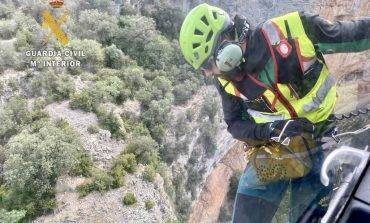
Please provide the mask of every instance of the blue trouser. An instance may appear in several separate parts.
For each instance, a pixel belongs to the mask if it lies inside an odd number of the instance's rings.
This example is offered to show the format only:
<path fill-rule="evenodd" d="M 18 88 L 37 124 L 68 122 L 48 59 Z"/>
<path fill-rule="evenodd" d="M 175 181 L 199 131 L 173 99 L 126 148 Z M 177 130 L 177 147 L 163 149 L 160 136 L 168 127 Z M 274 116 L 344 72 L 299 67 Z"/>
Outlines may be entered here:
<path fill-rule="evenodd" d="M 234 206 L 233 221 L 235 223 L 243 222 L 244 223 L 250 223 L 259 222 L 257 223 L 271 222 L 272 219 L 283 197 L 289 186 L 290 186 L 290 209 L 285 211 L 289 213 L 289 222 L 296 222 L 297 220 L 309 206 L 314 201 L 320 199 L 320 195 L 323 196 L 328 192 L 330 188 L 326 188 L 321 184 L 319 172 L 321 165 L 314 165 L 313 171 L 304 177 L 287 181 L 279 181 L 260 186 L 256 186 L 256 177 L 253 168 L 249 165 L 247 165 L 240 179 Z"/>

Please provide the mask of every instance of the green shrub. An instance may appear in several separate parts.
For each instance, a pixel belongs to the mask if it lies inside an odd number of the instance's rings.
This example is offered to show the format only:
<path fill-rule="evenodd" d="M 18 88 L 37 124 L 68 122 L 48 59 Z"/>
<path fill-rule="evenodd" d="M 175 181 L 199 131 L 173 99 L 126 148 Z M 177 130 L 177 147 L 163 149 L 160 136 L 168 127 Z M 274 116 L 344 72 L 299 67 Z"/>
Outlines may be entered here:
<path fill-rule="evenodd" d="M 181 25 L 184 18 L 184 13 L 180 9 L 176 7 L 169 1 L 165 1 L 153 1 L 153 5 L 149 7 L 143 7 L 142 12 L 143 15 L 151 17 L 155 19 L 157 29 L 161 31 L 164 35 L 170 39 L 178 39 L 179 34 Z"/>
<path fill-rule="evenodd" d="M 53 93 L 54 100 L 59 101 L 66 99 L 68 99 L 72 93 L 73 94 L 75 91 L 75 85 L 73 79 L 68 75 L 62 74 L 64 75 L 59 75 L 57 79 L 53 82 L 50 83 L 52 88 L 51 89 L 52 95 Z"/>
<path fill-rule="evenodd" d="M 202 153 L 199 149 L 193 149 L 193 151 L 191 153 L 190 157 L 188 161 L 188 165 L 192 165 L 195 166 L 198 162 L 199 158 L 201 157 Z"/>
<path fill-rule="evenodd" d="M 26 211 L 24 210 L 14 210 L 7 212 L 6 210 L 2 209 L 0 209 L 0 222 L 9 223 L 16 223 L 23 219 L 26 215 Z"/>
<path fill-rule="evenodd" d="M 186 222 L 190 213 L 191 209 L 191 199 L 184 194 L 180 193 L 178 193 L 176 197 L 176 211 L 177 211 L 180 222 Z"/>
<path fill-rule="evenodd" d="M 5 89 L 5 82 L 2 80 L 0 80 L 0 94 L 3 94 L 3 92 Z"/>
<path fill-rule="evenodd" d="M 136 158 L 136 159 L 139 163 L 146 164 L 152 164 L 156 165 L 158 162 L 158 144 L 149 136 L 140 136 L 138 137 L 133 139 L 128 142 L 125 148 L 124 152 L 127 154 L 127 153 L 131 153 L 135 154 Z"/>
<path fill-rule="evenodd" d="M 64 74 L 57 74 L 52 70 L 47 70 L 49 71 L 35 73 L 33 77 L 29 81 L 28 87 L 30 92 L 33 96 L 40 96 L 49 97 L 54 100 L 59 101 L 70 98 L 68 97 L 75 92 L 75 85 L 73 80 L 70 75 Z"/>
<path fill-rule="evenodd" d="M 122 169 L 130 173 L 132 173 L 136 171 L 137 165 L 136 158 L 134 154 L 132 153 L 125 153 L 127 154 L 122 154 L 117 158 L 113 161 L 112 169 L 119 167 L 120 167 L 124 168 Z"/>
<path fill-rule="evenodd" d="M 14 11 L 14 7 L 12 5 L 6 4 L 0 4 L 0 18 L 3 19 L 10 19 L 11 16 Z"/>
<path fill-rule="evenodd" d="M 162 143 L 164 140 L 165 134 L 165 130 L 166 130 L 164 126 L 165 125 L 160 124 L 156 124 L 158 125 L 155 125 L 149 130 L 152 137 L 158 144 L 162 144 Z"/>
<path fill-rule="evenodd" d="M 150 182 L 154 182 L 156 174 L 155 168 L 151 165 L 147 165 L 144 169 L 143 176 L 144 179 Z"/>
<path fill-rule="evenodd" d="M 151 103 L 153 99 L 153 95 L 150 90 L 149 88 L 143 88 L 135 92 L 134 97 L 141 103 L 143 107 L 148 107 L 150 103 Z"/>
<path fill-rule="evenodd" d="M 127 193 L 123 198 L 123 204 L 126 205 L 134 205 L 137 201 L 135 195 L 132 193 Z"/>
<path fill-rule="evenodd" d="M 113 40 L 117 34 L 119 30 L 117 23 L 117 19 L 105 12 L 101 12 L 96 9 L 89 10 L 84 10 L 80 12 L 78 23 L 78 32 L 76 33 L 79 39 L 93 39 L 103 44 L 111 44 Z"/>
<path fill-rule="evenodd" d="M 40 128 L 33 132 L 23 131 L 17 135 L 11 138 L 5 148 L 5 161 L 3 167 L 3 175 L 6 188 L 9 192 L 2 200 L 2 205 L 8 210 L 27 210 L 26 218 L 32 218 L 51 211 L 56 205 L 54 188 L 58 177 L 63 174 L 70 172 L 77 163 L 79 154 L 82 149 L 77 133 L 73 131 L 71 127 L 59 124 L 48 122 L 44 122 Z"/>
<path fill-rule="evenodd" d="M 84 183 L 80 185 L 79 184 L 76 188 L 76 190 L 79 195 L 79 197 L 84 197 L 91 193 L 93 190 L 94 192 L 94 184 L 90 182 L 88 183 Z"/>
<path fill-rule="evenodd" d="M 116 165 L 112 167 L 110 171 L 110 174 L 113 178 L 114 179 L 113 184 L 113 188 L 117 188 L 122 186 L 124 183 L 124 177 L 126 174 L 126 172 L 123 165 Z"/>
<path fill-rule="evenodd" d="M 83 1 L 78 1 L 78 8 L 75 10 L 78 12 L 89 9 L 97 9 L 100 11 L 105 11 L 109 12 L 110 10 L 111 5 L 111 1 L 109 0 L 87 0 Z"/>
<path fill-rule="evenodd" d="M 132 135 L 133 137 L 146 136 L 150 136 L 150 133 L 147 127 L 141 122 L 134 126 L 134 127 L 132 131 Z"/>
<path fill-rule="evenodd" d="M 10 99 L 9 102 L 4 105 L 0 110 L 0 144 L 5 144 L 10 137 L 14 135 L 19 131 L 26 125 L 32 121 L 32 116 L 28 108 L 27 100 L 23 98 L 17 96 Z"/>
<path fill-rule="evenodd" d="M 126 137 L 126 130 L 125 130 L 122 118 L 118 115 L 114 114 L 114 112 L 112 111 L 108 112 L 101 109 L 98 112 L 98 116 L 99 124 L 105 129 L 109 130 L 114 138 L 119 139 L 125 139 Z"/>
<path fill-rule="evenodd" d="M 121 6 L 120 9 L 120 15 L 124 16 L 129 15 L 133 15 L 138 14 L 138 10 L 135 9 L 134 6 L 129 3 L 124 2 Z"/>
<path fill-rule="evenodd" d="M 10 89 L 11 87 L 11 90 L 15 92 L 19 90 L 20 86 L 20 85 L 17 79 L 15 78 L 11 78 L 10 80 L 9 78 L 8 85 Z"/>
<path fill-rule="evenodd" d="M 19 28 L 18 30 L 25 31 L 29 32 L 32 35 L 28 35 L 27 40 L 27 47 L 26 47 L 18 51 L 21 51 L 33 49 L 40 49 L 45 46 L 43 40 L 42 42 L 42 38 L 40 42 L 40 36 L 44 36 L 45 31 L 41 26 L 40 22 L 36 21 L 36 18 L 41 18 L 41 11 L 38 12 L 37 15 L 30 15 L 30 12 L 23 12 L 23 10 L 16 10 L 12 16 L 12 20 L 13 18 L 17 24 Z M 38 3 L 36 7 L 37 7 L 42 10 L 47 8 L 47 5 L 39 4 Z M 16 37 L 18 38 L 18 34 Z"/>
<path fill-rule="evenodd" d="M 12 20 L 0 20 L 0 38 L 3 39 L 10 39 L 16 34 L 17 28 L 17 24 Z"/>
<path fill-rule="evenodd" d="M 189 99 L 191 99 L 198 89 L 198 87 L 197 83 L 192 80 L 185 80 L 185 81 L 178 84 L 174 87 L 173 92 L 176 104 L 179 105 L 186 103 Z"/>
<path fill-rule="evenodd" d="M 193 198 L 195 198 L 196 194 L 196 191 L 197 187 L 201 181 L 202 180 L 202 176 L 204 172 L 204 170 L 198 170 L 193 166 L 188 165 L 187 168 L 188 178 L 186 184 L 186 188 L 190 191 Z"/>
<path fill-rule="evenodd" d="M 186 114 L 184 115 L 186 115 L 186 119 L 190 122 L 192 122 L 195 116 L 195 110 L 194 110 L 190 108 L 186 110 Z"/>
<path fill-rule="evenodd" d="M 168 217 L 165 221 L 165 223 L 180 223 L 180 221 L 178 220 L 173 219 L 169 218 Z"/>
<path fill-rule="evenodd" d="M 125 68 L 120 70 L 118 75 L 122 80 L 126 86 L 125 87 L 130 93 L 130 97 L 133 98 L 136 92 L 146 87 L 147 86 L 147 82 L 143 76 L 144 76 L 145 70 L 144 70 L 140 67 L 133 65 L 132 66 L 126 67 Z"/>
<path fill-rule="evenodd" d="M 151 41 L 150 41 L 146 44 L 145 44 L 141 59 L 137 60 L 139 65 L 152 70 L 162 70 L 171 65 L 174 64 L 174 58 L 176 58 L 175 52 L 173 47 L 170 41 L 169 41 L 164 37 L 160 35 L 158 35 Z"/>
<path fill-rule="evenodd" d="M 169 123 L 169 116 L 171 109 L 172 103 L 170 100 L 166 99 L 161 99 L 163 100 L 155 101 L 155 100 L 150 102 L 148 109 L 147 109 L 141 113 L 141 117 L 144 123 L 148 128 L 149 129 L 153 128 L 156 125 L 160 124 L 165 125 Z"/>
<path fill-rule="evenodd" d="M 74 56 L 74 60 L 79 60 L 81 63 L 81 68 L 90 72 L 95 72 L 104 65 L 104 53 L 102 47 L 101 49 L 101 44 L 93 40 L 83 39 L 85 40 L 81 40 L 75 39 L 77 40 L 71 40 L 68 45 L 69 48 L 74 51 L 83 51 L 85 55 L 86 56 Z"/>
<path fill-rule="evenodd" d="M 45 108 L 48 103 L 47 102 L 44 98 L 36 98 L 33 102 L 33 107 L 32 105 L 33 110 L 41 110 Z"/>
<path fill-rule="evenodd" d="M 205 150 L 207 157 L 211 157 L 215 152 L 217 148 L 217 143 L 216 139 L 217 131 L 217 125 L 209 122 L 205 122 L 201 127 L 201 134 L 199 138 L 199 139 L 203 146 Z"/>
<path fill-rule="evenodd" d="M 98 126 L 93 124 L 94 125 L 89 125 L 88 129 L 86 130 L 91 134 L 95 134 L 99 133 L 99 127 Z"/>
<path fill-rule="evenodd" d="M 184 139 L 178 140 L 177 140 L 175 144 L 176 150 L 178 150 L 179 153 L 186 155 L 188 154 L 190 141 L 190 137 L 185 137 Z"/>
<path fill-rule="evenodd" d="M 112 187 L 113 183 L 114 180 L 112 176 L 111 176 L 106 172 L 101 170 L 95 169 L 92 173 L 94 189 L 101 192 L 103 191 L 107 191 L 108 190 Z"/>
<path fill-rule="evenodd" d="M 170 80 L 167 77 L 163 76 L 159 76 L 155 78 L 154 79 L 151 83 L 151 85 L 153 88 L 153 93 L 154 93 L 158 94 L 155 96 L 155 98 L 160 99 L 164 97 L 168 92 L 172 91 L 172 84 Z"/>
<path fill-rule="evenodd" d="M 27 29 L 21 29 L 17 31 L 16 35 L 16 39 L 14 43 L 14 46 L 17 51 L 20 52 L 30 49 L 33 44 L 34 38 L 34 34 L 30 31 Z"/>
<path fill-rule="evenodd" d="M 209 95 L 207 95 L 204 99 L 203 106 L 202 104 L 201 112 L 202 116 L 208 116 L 212 123 L 213 121 L 214 123 L 214 119 L 219 109 L 219 107 L 218 103 L 215 98 L 215 96 Z"/>
<path fill-rule="evenodd" d="M 71 102 L 70 100 L 69 105 L 71 109 L 80 109 L 86 111 L 86 112 L 90 112 L 94 110 L 95 105 L 91 96 L 90 95 L 88 91 L 84 90 L 82 92 L 73 94 L 71 97 Z"/>
<path fill-rule="evenodd" d="M 12 44 L 8 44 L 0 42 L 0 70 L 1 74 L 5 69 L 13 68 L 17 70 L 21 70 L 25 68 L 21 55 L 15 51 L 14 46 L 13 48 Z"/>
<path fill-rule="evenodd" d="M 173 161 L 177 159 L 181 151 L 177 150 L 175 143 L 167 143 L 161 147 L 160 148 L 159 153 L 160 151 L 160 156 L 164 162 L 165 160 L 165 162 L 170 165 Z"/>
<path fill-rule="evenodd" d="M 155 205 L 154 201 L 148 200 L 145 201 L 145 206 L 146 210 L 151 210 L 154 206 Z"/>
<path fill-rule="evenodd" d="M 82 154 L 81 154 L 76 165 L 73 168 L 71 173 L 78 176 L 81 175 L 86 177 L 91 176 L 93 167 L 91 156 L 88 155 L 84 153 Z"/>
<path fill-rule="evenodd" d="M 123 65 L 127 63 L 130 59 L 128 56 L 124 55 L 124 53 L 113 44 L 111 46 L 107 47 L 104 49 L 105 57 L 105 65 L 108 67 L 115 69 L 121 69 Z"/>
<path fill-rule="evenodd" d="M 169 179 L 168 183 L 172 183 L 170 179 L 171 177 L 171 168 L 163 162 L 160 162 L 157 166 L 157 171 L 164 180 L 166 184 L 167 179 L 168 181 Z"/>
<path fill-rule="evenodd" d="M 153 19 L 144 16 L 136 15 L 130 15 L 128 16 L 121 16 L 119 19 L 119 25 L 121 29 L 115 41 L 116 46 L 118 47 L 126 54 L 137 61 L 141 59 L 144 48 L 147 43 L 153 39 L 154 39 L 158 32 L 155 27 L 155 23 Z"/>
<path fill-rule="evenodd" d="M 66 119 L 62 118 L 59 118 L 55 120 L 55 124 L 58 128 L 65 129 L 70 127 L 68 121 Z"/>
<path fill-rule="evenodd" d="M 189 130 L 189 126 L 186 120 L 186 117 L 183 115 L 179 117 L 176 122 L 175 125 L 176 138 L 178 139 L 180 137 L 185 135 Z"/>
<path fill-rule="evenodd" d="M 76 188 L 78 193 L 80 197 L 83 197 L 89 194 L 90 192 L 95 191 L 103 192 L 108 190 L 112 188 L 114 188 L 114 180 L 113 176 L 102 170 L 95 168 L 96 169 L 92 169 L 91 174 L 92 178 L 91 181 L 80 185 Z"/>
<path fill-rule="evenodd" d="M 136 126 L 140 124 L 140 120 L 138 120 L 137 116 L 136 118 L 136 114 L 135 114 L 130 111 L 126 111 L 120 115 L 123 121 L 125 129 L 128 131 L 126 132 L 132 132 L 135 128 Z"/>
<path fill-rule="evenodd" d="M 115 76 L 106 76 L 108 77 L 104 77 L 100 80 L 99 80 L 89 87 L 89 93 L 92 98 L 93 102 L 97 104 L 103 102 L 122 102 L 128 98 L 130 93 L 125 88 L 125 86 L 122 80 Z"/>

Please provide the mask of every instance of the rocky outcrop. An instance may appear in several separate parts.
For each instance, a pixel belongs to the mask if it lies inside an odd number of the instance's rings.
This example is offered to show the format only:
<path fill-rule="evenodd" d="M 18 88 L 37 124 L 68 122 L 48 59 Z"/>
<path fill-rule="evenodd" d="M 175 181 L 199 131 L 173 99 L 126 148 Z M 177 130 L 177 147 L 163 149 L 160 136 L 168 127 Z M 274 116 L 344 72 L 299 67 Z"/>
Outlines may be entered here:
<path fill-rule="evenodd" d="M 98 134 L 90 134 L 87 129 L 91 125 L 98 125 L 98 119 L 94 113 L 89 113 L 79 110 L 70 110 L 68 101 L 64 101 L 60 103 L 53 103 L 47 106 L 45 109 L 48 113 L 52 119 L 63 119 L 67 121 L 80 135 L 85 151 L 92 156 L 94 162 L 97 166 L 101 168 L 105 168 L 109 166 L 110 160 L 120 154 L 123 149 L 125 144 L 122 140 L 118 141 L 111 138 L 111 134 L 108 130 L 104 130 L 100 129 Z"/>
<path fill-rule="evenodd" d="M 137 172 L 125 176 L 125 184 L 120 188 L 109 191 L 105 193 L 94 192 L 83 198 L 79 198 L 75 188 L 84 182 L 85 178 L 64 176 L 59 179 L 56 188 L 57 209 L 52 214 L 40 217 L 33 222 L 52 222 L 130 222 L 134 223 L 139 222 L 166 222 L 167 220 L 176 219 L 175 212 L 172 207 L 170 200 L 165 191 L 163 179 L 158 173 L 154 183 L 143 180 L 142 174 L 144 167 L 140 165 Z M 63 119 L 69 123 L 80 135 L 85 151 L 91 155 L 95 165 L 103 169 L 109 168 L 111 159 L 117 157 L 124 147 L 124 141 L 119 141 L 112 139 L 109 131 L 100 129 L 97 134 L 90 134 L 87 130 L 89 126 L 98 124 L 98 119 L 94 113 L 89 113 L 79 110 L 70 110 L 68 101 L 49 104 L 45 109 L 53 120 Z M 123 196 L 129 192 L 134 193 L 137 199 L 137 204 L 133 206 L 127 206 L 123 205 L 122 200 Z M 155 206 L 150 210 L 145 210 L 145 201 L 148 200 L 155 202 Z M 129 106 L 133 106 L 137 102 L 130 101 Z"/>
<path fill-rule="evenodd" d="M 243 147 L 241 142 L 235 142 L 231 148 L 216 166 L 208 177 L 204 184 L 203 189 L 196 203 L 194 204 L 192 212 L 189 222 L 194 223 L 202 222 L 203 223 L 212 222 L 216 222 L 220 213 L 220 209 L 227 194 L 229 185 L 229 180 L 234 172 L 243 170 L 246 164 L 246 159 L 245 161 Z"/>
<path fill-rule="evenodd" d="M 347 53 L 328 55 L 325 56 L 330 72 L 335 76 L 338 81 L 338 100 L 336 108 L 336 113 L 346 113 L 370 104 L 370 95 L 364 86 L 369 86 L 370 74 L 370 50 L 359 53 Z M 321 1 L 317 6 L 316 11 L 322 16 L 332 21 L 339 20 L 344 20 L 357 19 L 370 16 L 370 2 L 366 0 L 358 0 L 354 1 L 348 0 L 330 0 L 328 1 Z"/>
<path fill-rule="evenodd" d="M 38 218 L 33 222 L 42 223 L 69 222 L 116 222 L 139 223 L 146 223 L 165 222 L 172 219 L 176 219 L 174 212 L 165 192 L 163 186 L 163 180 L 158 174 L 155 184 L 143 180 L 139 171 L 136 173 L 125 176 L 125 186 L 102 194 L 98 192 L 94 192 L 83 198 L 79 198 L 75 190 L 76 186 L 82 183 L 85 179 L 79 178 L 63 177 L 58 181 L 57 188 L 57 197 L 58 207 L 53 214 L 48 215 Z M 127 193 L 134 193 L 138 202 L 132 206 L 127 206 L 122 203 L 122 198 Z M 150 210 L 146 210 L 144 202 L 148 200 L 155 202 L 154 207 Z"/>
<path fill-rule="evenodd" d="M 316 11 L 323 17 L 333 21 L 338 20 L 345 20 L 356 19 L 367 16 L 370 16 L 370 2 L 366 0 L 359 0 L 355 1 L 349 0 L 330 0 L 328 1 L 321 1 Z M 359 74 L 363 73 L 370 68 L 370 51 L 359 53 L 351 53 L 328 55 L 325 58 L 329 67 L 331 73 L 339 79 L 349 74 Z"/>
<path fill-rule="evenodd" d="M 315 0 L 232 0 L 234 1 L 226 0 L 210 0 L 212 1 L 207 1 L 209 4 L 219 6 L 225 10 L 229 13 L 233 15 L 237 13 L 245 15 L 251 21 L 255 24 L 263 21 L 267 19 L 272 17 L 277 16 L 283 13 L 288 12 L 299 10 L 311 10 Z M 185 12 L 187 12 L 195 6 L 204 2 L 205 1 L 199 0 L 192 1 L 186 0 L 170 0 Z"/>

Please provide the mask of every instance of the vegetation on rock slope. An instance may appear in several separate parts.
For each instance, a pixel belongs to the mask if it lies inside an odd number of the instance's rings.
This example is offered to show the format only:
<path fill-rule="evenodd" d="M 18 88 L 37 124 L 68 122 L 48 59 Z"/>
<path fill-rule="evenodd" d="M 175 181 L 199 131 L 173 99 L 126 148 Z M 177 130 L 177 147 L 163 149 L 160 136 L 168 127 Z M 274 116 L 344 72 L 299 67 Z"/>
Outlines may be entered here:
<path fill-rule="evenodd" d="M 174 121 L 170 115 L 174 106 L 184 105 L 205 83 L 182 59 L 177 40 L 179 30 L 184 14 L 166 1 L 150 1 L 143 8 L 125 4 L 111 6 L 110 1 L 99 1 L 95 0 L 68 2 L 64 6 L 70 13 L 67 21 L 62 27 L 68 34 L 70 41 L 65 49 L 52 37 L 45 46 L 40 39 L 46 34 L 40 24 L 42 10 L 48 8 L 48 5 L 23 0 L 15 1 L 6 0 L 0 3 L 0 44 L 10 41 L 0 52 L 0 96 L 4 89 L 11 89 L 11 94 L 6 99 L 6 103 L 0 109 L 0 164 L 1 170 L 0 185 L 0 219 L 6 221 L 26 221 L 50 212 L 56 207 L 55 188 L 57 178 L 63 174 L 82 175 L 89 178 L 88 182 L 77 187 L 81 197 L 94 190 L 103 191 L 123 186 L 125 174 L 135 171 L 138 163 L 146 165 L 143 176 L 148 181 L 154 181 L 156 172 L 163 176 L 167 192 L 173 200 L 180 220 L 186 220 L 202 174 L 195 167 L 203 152 L 207 158 L 214 154 L 216 147 L 215 135 L 217 130 L 217 124 L 214 119 L 218 109 L 216 101 L 209 96 L 200 108 L 202 115 L 195 120 L 194 111 L 188 110 L 185 115 Z M 106 171 L 94 167 L 91 157 L 83 151 L 78 134 L 64 121 L 51 121 L 43 109 L 46 104 L 63 100 L 70 100 L 70 108 L 97 113 L 100 127 L 110 131 L 113 138 L 128 141 L 122 153 L 112 161 L 111 167 Z M 30 59 L 41 60 L 24 56 L 25 50 L 84 50 L 85 56 L 72 56 L 64 60 L 76 59 L 81 61 L 81 67 L 42 67 L 30 68 L 29 63 Z M 211 119 L 211 124 L 202 124 L 198 127 L 204 136 L 198 139 L 197 143 L 204 146 L 204 151 L 194 150 L 191 154 L 188 167 L 168 168 L 179 156 L 189 151 L 189 123 L 193 121 L 207 122 Z M 131 111 L 118 112 L 108 109 L 104 104 L 111 103 L 121 107 L 127 100 L 140 101 L 140 111 Z M 1 74 L 10 69 L 25 73 L 23 77 L 8 80 Z M 83 86 L 78 91 L 77 80 L 82 80 Z M 167 137 L 168 132 L 174 132 L 174 138 Z M 51 10 L 54 15 L 60 15 L 60 11 Z M 99 131 L 96 125 L 90 132 Z"/>

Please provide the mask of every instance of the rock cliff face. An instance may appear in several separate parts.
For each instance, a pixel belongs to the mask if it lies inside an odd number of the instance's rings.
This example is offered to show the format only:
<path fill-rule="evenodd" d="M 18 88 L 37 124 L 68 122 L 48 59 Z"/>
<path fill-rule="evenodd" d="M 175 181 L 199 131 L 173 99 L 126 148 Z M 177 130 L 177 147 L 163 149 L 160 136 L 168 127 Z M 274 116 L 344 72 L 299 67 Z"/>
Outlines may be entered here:
<path fill-rule="evenodd" d="M 212 1 L 207 1 L 209 4 L 219 6 L 225 10 L 229 13 L 233 15 L 237 13 L 245 15 L 250 21 L 254 23 L 258 23 L 263 21 L 269 18 L 288 12 L 299 10 L 310 10 L 315 1 L 316 0 L 228 0 L 224 1 L 218 0 L 210 0 Z M 172 0 L 172 2 L 180 7 L 183 11 L 187 12 L 195 6 L 205 1 L 199 0 L 192 1 L 186 0 Z"/>
<path fill-rule="evenodd" d="M 309 10 L 319 14 L 323 17 L 332 20 L 344 20 L 363 17 L 370 15 L 370 2 L 367 0 L 335 0 L 310 2 L 304 1 L 278 1 L 257 1 L 252 0 L 241 3 L 228 1 L 213 1 L 214 4 L 230 6 L 227 9 L 232 12 L 239 12 L 237 13 L 247 12 L 246 16 L 252 16 L 254 21 L 261 21 L 269 17 L 285 12 L 296 10 L 308 9 L 308 4 L 317 6 Z M 233 172 L 243 170 L 245 166 L 246 162 L 243 157 L 243 152 L 241 143 L 235 143 L 221 160 L 214 168 L 206 180 L 197 201 L 194 204 L 189 222 L 217 222 L 218 216 L 220 212 L 220 208 L 225 199 L 228 189 L 229 184 L 228 182 Z M 369 86 L 370 50 L 362 53 L 338 54 L 325 56 L 331 72 L 338 80 L 346 78 L 354 79 L 344 85 L 339 84 L 338 89 L 339 96 L 338 103 L 336 110 L 338 113 L 345 112 L 352 110 L 359 106 L 370 102 Z M 190 6 L 197 4 L 194 2 L 190 4 L 188 1 L 177 0 L 178 3 L 182 5 L 186 12 Z M 348 104 L 349 100 L 353 102 L 350 107 Z M 356 94 L 358 89 L 360 94 Z M 236 4 L 239 6 L 233 8 Z"/>
<path fill-rule="evenodd" d="M 358 108 L 364 107 L 370 103 L 370 95 L 368 90 L 366 90 L 366 86 L 369 86 L 370 66 L 370 51 L 359 53 L 349 53 L 330 55 L 325 56 L 328 65 L 331 73 L 339 80 L 338 87 L 339 99 L 336 108 L 337 113 L 342 113 L 352 111 L 357 107 Z M 366 0 L 358 0 L 354 1 L 346 0 L 331 0 L 327 1 L 321 1 L 316 10 L 322 16 L 330 20 L 347 20 L 370 16 L 370 2 Z M 352 86 L 351 92 L 348 92 L 348 85 Z M 342 85 L 343 81 L 350 81 L 345 83 L 346 87 Z M 346 93 L 347 97 L 340 97 Z"/>
<path fill-rule="evenodd" d="M 331 0 L 327 1 L 323 1 L 317 8 L 317 12 L 324 17 L 330 20 L 347 20 L 370 16 L 370 2 L 365 0 L 350 1 L 348 0 Z M 344 76 L 350 74 L 369 74 L 369 71 L 367 71 L 370 65 L 369 60 L 370 52 L 368 51 L 361 53 L 352 53 L 329 55 L 325 57 L 327 61 L 331 72 L 334 75 L 339 79 Z"/>
<path fill-rule="evenodd" d="M 202 192 L 194 206 L 189 222 L 194 223 L 200 222 L 204 223 L 209 222 L 216 222 L 218 218 L 221 207 L 228 191 L 228 181 L 234 172 L 243 170 L 246 164 L 246 161 L 243 154 L 243 147 L 241 142 L 235 142 L 231 147 L 228 152 L 214 168 L 212 172 L 207 179 L 204 185 Z"/>

